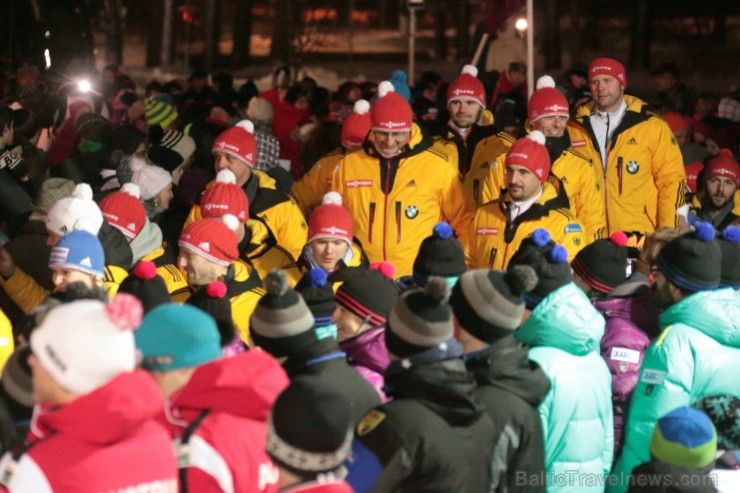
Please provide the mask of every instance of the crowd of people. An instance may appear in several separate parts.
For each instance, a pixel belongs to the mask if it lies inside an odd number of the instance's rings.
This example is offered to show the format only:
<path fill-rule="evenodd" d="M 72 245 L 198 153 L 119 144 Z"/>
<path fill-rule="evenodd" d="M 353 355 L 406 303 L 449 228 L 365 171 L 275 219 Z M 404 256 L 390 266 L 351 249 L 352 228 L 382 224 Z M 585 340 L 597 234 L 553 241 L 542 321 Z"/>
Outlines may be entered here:
<path fill-rule="evenodd" d="M 86 92 L 69 83 L 51 91 L 35 67 L 20 67 L 0 109 L 0 367 L 0 492 L 445 492 L 740 492 L 740 171 L 740 95 L 692 95 L 673 64 L 655 69 L 656 97 L 631 95 L 625 68 L 617 59 L 601 57 L 556 77 L 541 75 L 532 94 L 526 94 L 525 67 L 515 62 L 488 88 L 470 64 L 448 83 L 429 72 L 412 88 L 400 69 L 378 83 L 346 80 L 334 93 L 307 77 L 295 82 L 288 67 L 275 70 L 272 87 L 260 92 L 251 80 L 237 89 L 230 74 L 197 70 L 185 81 L 150 82 L 142 89 L 116 67 L 106 67 L 99 85 Z"/>

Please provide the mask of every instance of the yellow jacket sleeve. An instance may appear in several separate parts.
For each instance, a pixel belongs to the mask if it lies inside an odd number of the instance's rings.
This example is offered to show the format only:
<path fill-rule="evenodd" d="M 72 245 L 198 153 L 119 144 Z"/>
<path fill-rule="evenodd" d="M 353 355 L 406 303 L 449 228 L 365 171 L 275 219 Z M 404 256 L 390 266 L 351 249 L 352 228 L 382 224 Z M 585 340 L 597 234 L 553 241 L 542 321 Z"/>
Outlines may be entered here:
<path fill-rule="evenodd" d="M 506 153 L 501 153 L 496 159 L 494 163 L 491 167 L 488 175 L 483 183 L 481 193 L 481 204 L 485 204 L 500 197 L 500 191 L 504 187 L 505 161 Z"/>
<path fill-rule="evenodd" d="M 29 312 L 43 301 L 51 293 L 38 284 L 35 280 L 21 269 L 16 267 L 14 274 L 5 281 L 0 276 L 0 284 L 12 301 L 25 313 Z"/>
<path fill-rule="evenodd" d="M 14 340 L 11 322 L 4 313 L 0 309 L 0 372 L 1 372 L 10 356 L 14 350 Z"/>
<path fill-rule="evenodd" d="M 448 163 L 445 168 L 445 172 L 442 177 L 446 185 L 443 189 L 440 199 L 440 209 L 445 219 L 453 228 L 458 239 L 464 244 L 468 233 L 468 228 L 473 217 L 474 211 L 467 207 L 463 193 L 463 189 L 459 174 L 457 171 L 457 163 Z"/>
<path fill-rule="evenodd" d="M 310 170 L 299 180 L 294 183 L 291 190 L 291 194 L 304 215 L 308 215 L 313 208 L 321 204 L 322 199 L 325 193 L 331 190 L 331 183 L 333 174 L 341 157 L 341 152 L 335 152 L 322 158 L 310 168 Z"/>
<path fill-rule="evenodd" d="M 658 143 L 651 162 L 653 176 L 658 192 L 658 205 L 657 228 L 663 227 L 678 228 L 676 213 L 676 209 L 686 204 L 685 190 L 686 186 L 686 176 L 681 153 L 679 148 L 668 125 L 665 121 L 655 118 L 656 122 L 659 126 Z"/>

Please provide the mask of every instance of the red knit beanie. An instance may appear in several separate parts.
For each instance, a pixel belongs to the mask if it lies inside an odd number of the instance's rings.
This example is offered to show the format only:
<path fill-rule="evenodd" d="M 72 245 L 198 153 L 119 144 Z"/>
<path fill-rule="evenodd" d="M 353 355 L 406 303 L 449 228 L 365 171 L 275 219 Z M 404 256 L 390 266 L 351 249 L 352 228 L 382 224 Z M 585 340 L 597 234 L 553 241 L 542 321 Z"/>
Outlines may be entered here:
<path fill-rule="evenodd" d="M 240 223 L 235 216 L 228 214 L 219 219 L 203 219 L 193 222 L 184 229 L 179 240 L 179 246 L 196 254 L 211 262 L 223 266 L 227 266 L 239 257 L 237 236 L 235 232 Z"/>
<path fill-rule="evenodd" d="M 402 132 L 411 130 L 413 122 L 413 112 L 409 103 L 404 97 L 394 92 L 392 83 L 388 81 L 382 81 L 378 87 L 378 98 L 371 108 L 371 130 L 390 132 Z"/>
<path fill-rule="evenodd" d="M 339 193 L 332 191 L 324 195 L 321 205 L 315 208 L 310 214 L 308 226 L 308 243 L 316 239 L 327 238 L 340 239 L 346 241 L 351 248 L 353 241 L 353 221 L 349 212 L 342 204 L 342 198 Z"/>
<path fill-rule="evenodd" d="M 542 132 L 535 130 L 525 137 L 518 140 L 513 144 L 506 155 L 505 166 L 516 165 L 523 167 L 534 173 L 542 183 L 548 178 L 550 170 L 550 161 L 549 154 L 545 146 L 546 139 Z"/>
<path fill-rule="evenodd" d="M 702 172 L 704 168 L 704 164 L 701 162 L 693 162 L 685 166 L 685 170 L 687 179 L 687 186 L 690 192 L 694 195 L 697 191 L 698 185 L 698 175 Z"/>
<path fill-rule="evenodd" d="M 252 122 L 248 120 L 242 120 L 234 126 L 221 133 L 215 140 L 212 147 L 213 152 L 217 151 L 232 155 L 245 163 L 250 167 L 254 166 L 256 160 L 257 150 L 257 145 L 254 136 L 254 126 Z"/>
<path fill-rule="evenodd" d="M 343 123 L 341 133 L 341 144 L 346 148 L 357 147 L 361 145 L 371 128 L 370 115 L 370 105 L 368 101 L 361 99 L 354 103 L 353 112 L 346 117 Z"/>
<path fill-rule="evenodd" d="M 103 199 L 100 204 L 100 208 L 103 216 L 111 225 L 118 229 L 128 238 L 133 238 L 137 236 L 144 226 L 147 216 L 146 210 L 140 200 L 140 189 L 135 183 L 127 183 L 118 191 L 110 194 Z"/>
<path fill-rule="evenodd" d="M 563 93 L 556 88 L 555 82 L 552 77 L 548 75 L 544 75 L 537 80 L 536 90 L 531 97 L 528 106 L 528 118 L 531 123 L 543 117 L 550 116 L 562 116 L 569 117 L 569 105 Z"/>
<path fill-rule="evenodd" d="M 623 64 L 613 58 L 605 57 L 600 57 L 592 61 L 589 67 L 589 84 L 595 75 L 607 75 L 615 78 L 620 82 L 623 87 L 627 86 L 626 74 Z"/>
<path fill-rule="evenodd" d="M 219 171 L 216 178 L 216 182 L 206 189 L 201 198 L 201 209 L 203 218 L 220 218 L 227 214 L 233 215 L 242 223 L 246 222 L 249 218 L 248 201 L 244 190 L 236 184 L 236 178 L 233 172 L 227 168 Z"/>
<path fill-rule="evenodd" d="M 663 115 L 663 118 L 666 122 L 670 128 L 673 133 L 683 130 L 688 131 L 689 129 L 689 125 L 685 117 L 679 113 L 675 112 L 670 112 Z"/>
<path fill-rule="evenodd" d="M 457 100 L 472 100 L 484 107 L 486 106 L 485 101 L 486 97 L 484 87 L 481 81 L 477 78 L 478 70 L 474 65 L 465 65 L 461 71 L 461 75 L 450 84 L 447 93 L 447 104 Z"/>
<path fill-rule="evenodd" d="M 732 158 L 732 152 L 728 149 L 722 149 L 719 155 L 709 161 L 705 169 L 705 179 L 716 177 L 732 179 L 736 184 L 740 184 L 740 165 Z"/>

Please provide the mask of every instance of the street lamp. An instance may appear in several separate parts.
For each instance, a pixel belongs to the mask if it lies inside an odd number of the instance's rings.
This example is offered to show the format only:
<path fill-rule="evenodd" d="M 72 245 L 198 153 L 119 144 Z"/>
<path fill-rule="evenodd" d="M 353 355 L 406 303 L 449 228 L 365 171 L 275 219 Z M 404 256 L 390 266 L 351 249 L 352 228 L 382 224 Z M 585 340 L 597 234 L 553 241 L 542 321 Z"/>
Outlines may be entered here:
<path fill-rule="evenodd" d="M 515 22 L 515 29 L 517 30 L 517 34 L 521 39 L 525 36 L 527 28 L 528 28 L 528 22 L 526 18 L 524 17 L 519 17 Z"/>

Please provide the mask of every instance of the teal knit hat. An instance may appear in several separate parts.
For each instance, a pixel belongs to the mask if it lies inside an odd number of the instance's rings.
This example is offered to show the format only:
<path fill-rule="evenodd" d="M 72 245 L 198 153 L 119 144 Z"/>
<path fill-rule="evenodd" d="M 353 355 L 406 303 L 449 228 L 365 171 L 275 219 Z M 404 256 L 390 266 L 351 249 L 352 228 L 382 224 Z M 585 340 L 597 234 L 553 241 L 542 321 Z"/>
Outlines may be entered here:
<path fill-rule="evenodd" d="M 193 306 L 168 303 L 156 307 L 145 316 L 140 327 L 135 333 L 136 345 L 142 356 L 142 368 L 151 371 L 165 371 L 198 366 L 221 357 L 220 336 L 214 319 L 202 310 Z"/>
<path fill-rule="evenodd" d="M 710 419 L 705 413 L 690 407 L 680 407 L 659 419 L 653 434 L 650 446 L 650 452 L 657 459 L 667 464 L 695 468 L 704 468 L 710 465 L 715 459 L 717 448 L 717 437 L 715 429 Z"/>

